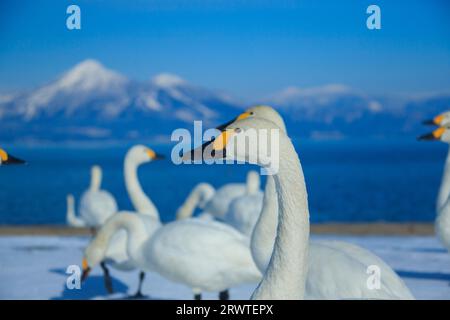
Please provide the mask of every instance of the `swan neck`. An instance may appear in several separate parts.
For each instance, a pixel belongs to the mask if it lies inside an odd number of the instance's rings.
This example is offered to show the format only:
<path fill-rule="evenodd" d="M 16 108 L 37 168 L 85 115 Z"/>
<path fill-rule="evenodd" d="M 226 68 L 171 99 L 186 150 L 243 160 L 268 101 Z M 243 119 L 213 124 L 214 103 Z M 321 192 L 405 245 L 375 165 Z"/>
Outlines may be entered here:
<path fill-rule="evenodd" d="M 303 299 L 304 297 L 307 269 L 309 230 L 309 216 L 306 187 L 300 162 L 292 144 L 286 136 L 280 136 L 280 157 L 278 174 L 274 175 L 275 185 L 278 197 L 278 222 L 277 233 L 271 259 L 263 278 L 253 295 L 252 299 Z"/>
<path fill-rule="evenodd" d="M 125 230 L 127 237 L 127 253 L 130 258 L 137 263 L 141 264 L 143 260 L 142 247 L 144 243 L 149 237 L 141 220 L 137 215 L 128 213 L 119 213 L 109 220 L 99 231 L 94 241 L 96 245 L 101 246 L 101 248 L 105 253 L 112 237 L 120 230 Z"/>
<path fill-rule="evenodd" d="M 144 192 L 138 179 L 137 169 L 137 165 L 133 161 L 127 156 L 125 160 L 125 165 L 124 169 L 125 175 L 125 183 L 128 194 L 133 206 L 138 213 L 148 215 L 158 220 L 159 220 L 159 215 L 158 211 L 156 207 L 150 199 Z"/>
<path fill-rule="evenodd" d="M 90 189 L 92 191 L 96 191 L 100 190 L 100 188 L 102 180 L 102 174 L 100 170 L 93 170 L 91 174 Z"/>
<path fill-rule="evenodd" d="M 75 212 L 75 208 L 74 201 L 73 197 L 69 198 L 67 198 L 67 202 L 66 219 L 67 223 L 71 226 L 76 227 L 80 227 L 85 226 L 85 224 L 83 220 L 76 216 Z"/>
<path fill-rule="evenodd" d="M 189 195 L 185 201 L 179 209 L 177 210 L 176 219 L 185 219 L 189 218 L 193 216 L 193 213 L 200 199 L 200 196 L 197 189 L 194 189 Z"/>
<path fill-rule="evenodd" d="M 259 270 L 264 273 L 267 267 L 273 248 L 278 222 L 278 202 L 274 179 L 272 175 L 268 175 L 267 178 L 264 193 L 262 209 L 254 228 L 251 239 L 251 250 L 252 256 Z"/>
<path fill-rule="evenodd" d="M 443 175 L 438 195 L 437 204 L 437 209 L 438 213 L 439 213 L 447 202 L 448 199 L 450 194 L 450 147 L 449 145 L 449 150 L 447 154 L 447 157 L 445 162 Z"/>

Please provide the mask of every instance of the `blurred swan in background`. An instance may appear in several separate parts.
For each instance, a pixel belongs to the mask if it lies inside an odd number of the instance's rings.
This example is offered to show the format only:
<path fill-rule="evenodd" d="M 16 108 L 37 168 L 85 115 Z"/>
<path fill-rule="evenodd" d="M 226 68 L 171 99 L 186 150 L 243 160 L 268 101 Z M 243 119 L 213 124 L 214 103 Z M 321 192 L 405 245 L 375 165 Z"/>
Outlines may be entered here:
<path fill-rule="evenodd" d="M 203 182 L 196 185 L 184 202 L 177 211 L 177 219 L 182 219 L 192 217 L 194 212 L 197 207 L 204 211 L 197 217 L 207 219 L 216 218 L 229 224 L 245 234 L 249 235 L 258 217 L 262 203 L 262 194 L 259 189 L 260 185 L 260 179 L 259 175 L 256 171 L 252 170 L 247 173 L 246 184 L 236 183 L 226 184 L 216 191 L 212 185 Z"/>
<path fill-rule="evenodd" d="M 94 165 L 91 169 L 91 179 L 89 189 L 85 191 L 81 197 L 79 205 L 79 218 L 83 220 L 86 226 L 95 229 L 103 225 L 106 220 L 118 211 L 116 200 L 108 191 L 100 189 L 102 180 L 102 171 L 99 165 Z"/>
<path fill-rule="evenodd" d="M 437 216 L 435 220 L 435 231 L 438 238 L 446 249 L 450 251 L 450 203 L 449 199 L 450 193 L 450 147 L 445 161 L 443 175 L 437 199 L 436 208 Z M 440 127 L 431 133 L 420 136 L 418 140 L 426 140 L 430 141 L 437 140 L 450 144 L 450 131 L 448 127 L 450 127 L 450 112 L 446 112 L 439 115 L 432 120 L 424 122 L 426 124 L 442 125 L 446 127 Z"/>
<path fill-rule="evenodd" d="M 246 183 L 232 183 L 226 184 L 221 187 L 217 189 L 214 195 L 204 206 L 203 210 L 209 213 L 219 220 L 224 220 L 228 210 L 231 202 L 238 197 L 246 194 L 248 186 L 255 185 L 259 185 L 259 175 L 250 173 L 250 171 L 247 175 Z"/>
<path fill-rule="evenodd" d="M 379 258 L 368 251 L 357 246 L 342 242 L 334 241 L 310 242 L 308 255 L 309 216 L 306 189 L 300 162 L 296 152 L 285 132 L 284 122 L 275 110 L 267 106 L 259 106 L 250 109 L 234 123 L 222 129 L 241 131 L 245 129 L 280 129 L 280 169 L 276 175 L 267 177 L 263 208 L 252 237 L 252 253 L 258 268 L 266 275 L 255 292 L 252 298 L 265 299 L 293 299 L 305 297 L 315 299 L 371 298 L 384 299 L 413 299 L 412 294 L 395 272 Z M 367 285 L 368 277 L 367 270 L 370 265 L 376 265 L 382 274 L 378 290 L 371 290 Z M 268 116 L 270 120 L 278 119 L 279 124 L 263 119 Z M 241 160 L 245 159 L 248 154 L 239 154 Z M 296 273 L 292 278 L 292 285 L 289 281 L 291 273 Z M 222 138 L 225 147 L 228 136 Z M 258 155 L 259 160 L 265 155 Z M 290 255 L 296 250 L 297 254 Z"/>
<path fill-rule="evenodd" d="M 74 227 L 85 227 L 86 225 L 85 221 L 76 216 L 75 211 L 75 203 L 74 197 L 72 194 L 68 194 L 66 197 L 67 208 L 66 215 L 66 222 L 69 226 Z"/>
<path fill-rule="evenodd" d="M 0 148 L 0 166 L 3 165 L 26 164 L 24 163 L 27 163 L 23 160 L 15 157 L 7 153 L 4 149 Z"/>
<path fill-rule="evenodd" d="M 206 204 L 215 194 L 215 190 L 213 186 L 207 183 L 203 182 L 196 185 L 184 202 L 178 209 L 176 213 L 176 219 L 183 219 L 192 217 L 194 212 L 197 207 L 203 210 Z M 202 215 L 206 217 L 208 215 L 212 217 L 209 213 L 203 211 Z"/>
<path fill-rule="evenodd" d="M 143 145 L 137 145 L 130 148 L 125 157 L 124 162 L 124 173 L 125 185 L 132 204 L 142 224 L 149 234 L 153 233 L 161 224 L 158 211 L 153 203 L 143 190 L 138 179 L 137 170 L 140 165 L 163 157 Z M 138 268 L 135 262 L 129 258 L 127 251 L 127 235 L 125 231 L 119 230 L 108 239 L 108 242 L 104 243 L 106 249 L 102 254 L 101 265 L 105 273 L 105 283 L 108 289 L 108 292 L 112 293 L 112 283 L 107 269 L 104 263 L 110 265 L 115 269 L 123 271 L 129 271 Z M 139 282 L 137 292 L 133 297 L 138 298 L 142 298 L 142 284 L 146 274 L 142 270 L 139 275 Z M 127 213 L 135 213 L 129 211 Z M 113 216 L 117 216 L 116 212 Z"/>
<path fill-rule="evenodd" d="M 245 235 L 250 237 L 261 212 L 263 199 L 263 192 L 260 191 L 260 181 L 259 174 L 253 170 L 248 173 L 248 176 L 254 176 L 247 179 L 250 183 L 247 183 L 247 187 L 246 194 L 236 198 L 230 202 L 229 208 L 225 216 L 224 221 L 234 227 Z"/>

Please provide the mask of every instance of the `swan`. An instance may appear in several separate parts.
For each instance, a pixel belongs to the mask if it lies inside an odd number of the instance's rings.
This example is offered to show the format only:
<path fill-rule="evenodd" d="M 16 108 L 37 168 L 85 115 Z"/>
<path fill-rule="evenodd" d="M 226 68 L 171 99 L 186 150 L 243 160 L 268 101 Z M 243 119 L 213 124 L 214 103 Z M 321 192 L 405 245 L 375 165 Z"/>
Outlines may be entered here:
<path fill-rule="evenodd" d="M 408 289 L 392 269 L 379 258 L 368 251 L 356 246 L 341 242 L 333 242 L 309 243 L 309 214 L 305 182 L 298 156 L 288 136 L 281 131 L 279 141 L 280 157 L 278 162 L 279 170 L 267 180 L 266 191 L 272 182 L 275 190 L 272 195 L 277 194 L 276 201 L 277 210 L 267 210 L 267 192 L 264 197 L 264 210 L 269 216 L 262 214 L 255 228 L 254 234 L 262 219 L 269 220 L 275 216 L 275 223 L 271 225 L 263 225 L 270 238 L 264 237 L 265 243 L 260 242 L 269 253 L 269 262 L 264 258 L 259 268 L 266 273 L 251 298 L 256 299 L 337 299 L 350 298 L 413 299 Z M 204 149 L 211 145 L 215 152 L 223 150 L 227 158 L 249 162 L 248 150 L 237 149 L 236 154 L 232 155 L 234 138 L 244 135 L 246 130 L 279 129 L 273 122 L 258 118 L 248 113 L 246 117 L 229 125 L 214 142 L 208 142 L 200 148 Z M 376 290 L 370 290 L 367 285 L 368 276 L 366 272 L 369 265 L 377 265 L 381 271 L 380 288 Z M 256 165 L 271 162 L 265 154 L 258 154 Z M 275 228 L 275 243 L 272 235 Z"/>
<path fill-rule="evenodd" d="M 126 213 L 120 213 L 109 220 L 100 230 L 95 238 L 86 249 L 82 265 L 85 271 L 99 263 L 103 258 L 105 248 L 112 235 L 119 230 L 125 230 L 128 236 L 127 249 L 128 256 L 143 270 L 156 272 L 169 280 L 186 285 L 192 289 L 195 299 L 201 299 L 201 291 L 221 292 L 220 297 L 227 298 L 227 289 L 238 284 L 258 282 L 261 276 L 252 259 L 247 238 L 235 229 L 221 222 L 196 218 L 183 219 L 172 222 L 158 228 L 153 234 L 148 232 L 137 215 Z"/>
<path fill-rule="evenodd" d="M 215 193 L 214 187 L 208 183 L 203 182 L 196 185 L 188 196 L 184 202 L 178 209 L 176 213 L 176 219 L 183 219 L 192 217 L 195 209 L 197 207 L 203 210 L 207 202 L 211 200 Z M 202 214 L 206 219 L 206 215 L 211 216 L 209 213 L 205 212 Z"/>
<path fill-rule="evenodd" d="M 75 211 L 75 206 L 74 201 L 75 203 L 74 197 L 72 194 L 68 194 L 66 197 L 67 208 L 66 215 L 66 222 L 69 226 L 73 227 L 77 227 L 77 228 L 86 226 L 86 224 L 84 220 L 76 216 Z"/>
<path fill-rule="evenodd" d="M 145 194 L 139 182 L 137 172 L 139 166 L 145 163 L 162 158 L 162 156 L 156 153 L 151 149 L 143 145 L 135 145 L 127 151 L 124 161 L 124 177 L 126 189 L 133 206 L 137 213 L 136 215 L 144 226 L 148 233 L 153 233 L 161 224 L 158 211 L 152 201 Z M 105 284 L 108 288 L 108 292 L 112 292 L 111 280 L 105 264 L 111 265 L 115 269 L 123 271 L 130 271 L 137 268 L 136 264 L 129 257 L 127 251 L 127 236 L 125 231 L 119 230 L 105 243 L 106 249 L 103 254 L 102 261 L 100 264 L 105 274 Z M 137 298 L 143 298 L 141 290 L 145 275 L 142 270 L 139 274 L 139 281 L 137 293 L 132 297 Z M 86 278 L 89 272 L 85 272 L 83 279 Z M 125 211 L 130 214 L 136 213 L 130 211 Z M 113 217 L 117 215 L 116 212 Z"/>
<path fill-rule="evenodd" d="M 15 157 L 7 153 L 4 149 L 0 148 L 0 165 L 9 165 L 20 164 L 24 164 L 27 163 L 23 160 Z"/>
<path fill-rule="evenodd" d="M 246 194 L 236 198 L 230 203 L 228 210 L 224 218 L 224 221 L 238 230 L 245 235 L 250 237 L 253 231 L 253 229 L 259 217 L 262 208 L 263 194 L 260 190 L 260 181 L 258 173 L 253 170 L 247 174 L 258 176 L 248 179 L 253 183 L 248 183 L 247 186 Z"/>
<path fill-rule="evenodd" d="M 79 209 L 80 218 L 84 221 L 86 226 L 95 229 L 103 225 L 106 220 L 118 211 L 117 203 L 112 195 L 108 191 L 100 189 L 102 178 L 102 171 L 100 166 L 96 165 L 91 167 L 91 180 L 89 189 L 84 192 L 80 200 Z"/>
<path fill-rule="evenodd" d="M 211 184 L 203 182 L 196 185 L 183 203 L 178 209 L 176 215 L 177 219 L 183 219 L 192 217 L 196 206 L 204 211 L 198 217 L 205 219 L 213 219 L 214 215 L 205 210 L 206 205 L 212 212 L 217 212 L 215 208 L 219 207 L 220 211 L 227 207 L 225 215 L 220 220 L 231 225 L 249 236 L 261 209 L 262 201 L 262 194 L 259 189 L 260 183 L 260 179 L 258 173 L 251 169 L 247 174 L 246 184 L 227 184 L 220 188 L 217 192 Z M 215 196 L 217 200 L 212 200 Z M 220 212 L 217 216 L 222 216 Z"/>
<path fill-rule="evenodd" d="M 215 193 L 213 197 L 205 204 L 203 210 L 211 214 L 216 218 L 220 220 L 224 220 L 226 214 L 229 208 L 230 203 L 236 198 L 246 194 L 248 186 L 251 185 L 259 184 L 259 175 L 252 174 L 251 170 L 247 175 L 246 183 L 232 183 L 226 184 L 218 189 Z"/>
<path fill-rule="evenodd" d="M 438 238 L 446 249 L 450 251 L 450 204 L 449 200 L 450 190 L 450 146 L 445 162 L 443 175 L 437 199 L 436 208 L 437 215 L 435 221 L 435 231 Z M 438 140 L 450 144 L 450 130 L 444 127 L 440 127 L 431 133 L 419 137 L 419 140 Z M 450 126 L 450 112 L 435 117 L 433 123 L 435 124 L 444 123 Z M 431 123 L 429 121 L 425 123 Z"/>

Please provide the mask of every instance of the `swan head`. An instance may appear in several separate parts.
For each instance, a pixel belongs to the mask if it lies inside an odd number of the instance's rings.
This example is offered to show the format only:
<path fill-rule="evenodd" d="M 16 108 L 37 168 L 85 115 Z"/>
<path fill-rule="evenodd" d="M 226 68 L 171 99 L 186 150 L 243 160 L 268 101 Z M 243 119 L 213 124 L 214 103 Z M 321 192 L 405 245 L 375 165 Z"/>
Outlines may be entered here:
<path fill-rule="evenodd" d="M 423 135 L 418 137 L 418 140 L 429 141 L 439 140 L 448 143 L 450 143 L 450 129 L 445 127 L 440 127 L 430 133 L 426 134 Z"/>
<path fill-rule="evenodd" d="M 163 159 L 164 157 L 151 149 L 143 145 L 135 145 L 129 149 L 126 155 L 125 162 L 128 163 L 132 163 L 137 166 L 141 164 L 149 162 L 154 160 Z"/>
<path fill-rule="evenodd" d="M 82 260 L 82 274 L 81 281 L 85 280 L 89 274 L 92 268 L 96 266 L 102 262 L 104 258 L 106 253 L 107 243 L 105 244 L 97 237 L 91 242 L 85 250 L 83 259 Z"/>
<path fill-rule="evenodd" d="M 427 120 L 423 121 L 423 124 L 430 125 L 444 126 L 445 127 L 450 126 L 450 111 L 447 111 L 436 116 L 432 119 Z"/>
<path fill-rule="evenodd" d="M 0 148 L 0 165 L 8 165 L 21 164 L 25 164 L 26 162 L 7 153 L 4 149 Z"/>
<path fill-rule="evenodd" d="M 261 118 L 247 117 L 247 118 L 233 122 L 223 129 L 216 138 L 189 152 L 183 155 L 182 159 L 195 159 L 200 155 L 205 159 L 222 159 L 248 163 L 258 165 L 266 169 L 266 172 L 262 171 L 262 174 L 275 174 L 279 168 L 281 139 L 286 139 L 287 137 L 275 123 Z"/>
<path fill-rule="evenodd" d="M 283 132 L 287 132 L 285 123 L 283 119 L 279 113 L 272 107 L 267 105 L 258 105 L 249 108 L 245 111 L 232 120 L 216 128 L 219 130 L 223 130 L 232 123 L 238 121 L 249 118 L 261 118 L 266 120 L 271 121 L 277 125 Z"/>

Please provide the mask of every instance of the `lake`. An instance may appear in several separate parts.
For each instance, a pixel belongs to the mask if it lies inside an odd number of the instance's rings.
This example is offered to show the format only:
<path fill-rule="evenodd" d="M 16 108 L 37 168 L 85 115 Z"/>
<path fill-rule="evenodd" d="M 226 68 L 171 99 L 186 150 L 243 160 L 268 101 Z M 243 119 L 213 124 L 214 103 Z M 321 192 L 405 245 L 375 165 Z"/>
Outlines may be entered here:
<path fill-rule="evenodd" d="M 433 221 L 435 216 L 435 202 L 448 145 L 441 143 L 422 143 L 414 141 L 380 141 L 344 140 L 340 141 L 304 141 L 296 144 L 306 178 L 312 222 L 362 222 L 385 221 L 397 222 L 416 221 Z M 5 146 L 10 153 L 29 161 L 27 166 L 0 166 L 0 224 L 65 224 L 66 194 L 73 193 L 77 200 L 90 183 L 90 165 L 99 164 L 103 169 L 103 188 L 111 192 L 116 198 L 120 209 L 128 210 L 132 209 L 123 181 L 123 158 L 129 146 L 111 147 L 29 147 Z M 175 211 L 195 185 L 200 182 L 208 182 L 217 187 L 229 182 L 244 182 L 246 172 L 254 166 L 246 165 L 173 165 L 170 160 L 171 146 L 151 146 L 155 151 L 165 154 L 168 159 L 143 165 L 139 169 L 140 181 L 145 191 L 158 207 L 163 221 L 174 220 Z"/>

